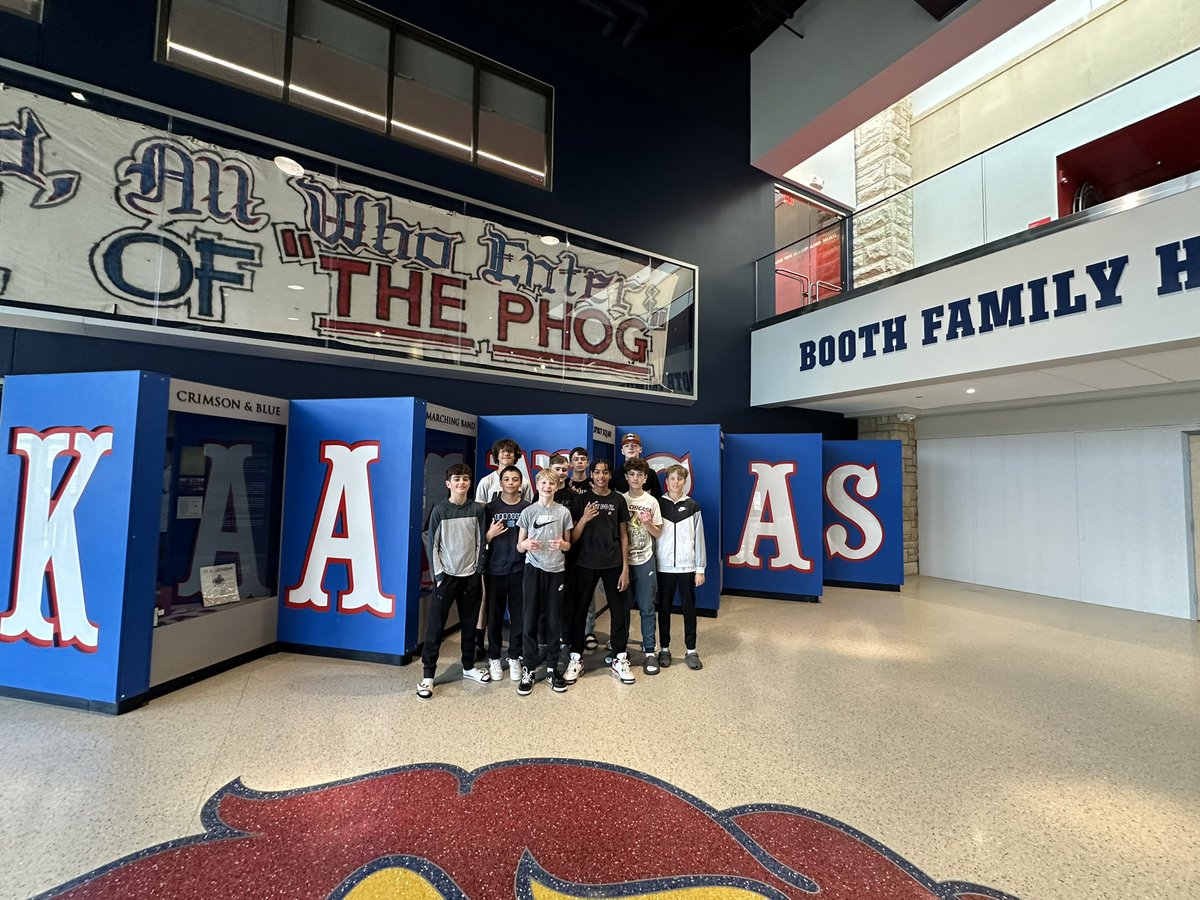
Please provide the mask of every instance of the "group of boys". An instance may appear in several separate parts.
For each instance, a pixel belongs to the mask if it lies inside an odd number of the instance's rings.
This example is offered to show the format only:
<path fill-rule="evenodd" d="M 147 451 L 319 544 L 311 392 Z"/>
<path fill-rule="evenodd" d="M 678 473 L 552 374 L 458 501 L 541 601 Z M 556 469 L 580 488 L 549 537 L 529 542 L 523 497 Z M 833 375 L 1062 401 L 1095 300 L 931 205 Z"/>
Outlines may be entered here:
<path fill-rule="evenodd" d="M 586 448 L 575 447 L 568 456 L 554 455 L 534 479 L 535 495 L 516 465 L 522 450 L 513 440 L 500 440 L 491 448 L 498 469 L 481 479 L 473 501 L 470 497 L 471 468 L 463 463 L 450 466 L 445 477 L 450 496 L 432 509 L 425 537 L 434 586 L 422 653 L 423 677 L 416 690 L 418 699 L 431 699 L 442 634 L 451 606 L 457 604 L 462 628 L 463 678 L 480 683 L 502 680 L 505 668 L 502 658 L 503 627 L 506 610 L 510 625 L 507 668 L 520 696 L 531 694 L 540 669 L 554 692 L 563 693 L 584 674 L 583 652 L 596 649 L 594 595 L 598 583 L 603 585 L 612 623 L 605 661 L 614 679 L 625 685 L 635 681 L 627 650 L 632 604 L 640 612 L 644 674 L 653 675 L 672 664 L 670 642 L 672 602 L 678 593 L 684 617 L 685 665 L 696 671 L 703 667 L 696 649 L 696 588 L 704 583 L 706 551 L 700 507 L 685 492 L 689 472 L 679 464 L 666 469 L 666 494 L 641 454 L 641 437 L 631 433 L 623 436 L 621 447 L 625 461 L 619 474 L 605 458 L 591 462 Z M 485 595 L 488 667 L 475 666 L 476 646 L 484 636 L 474 628 Z"/>

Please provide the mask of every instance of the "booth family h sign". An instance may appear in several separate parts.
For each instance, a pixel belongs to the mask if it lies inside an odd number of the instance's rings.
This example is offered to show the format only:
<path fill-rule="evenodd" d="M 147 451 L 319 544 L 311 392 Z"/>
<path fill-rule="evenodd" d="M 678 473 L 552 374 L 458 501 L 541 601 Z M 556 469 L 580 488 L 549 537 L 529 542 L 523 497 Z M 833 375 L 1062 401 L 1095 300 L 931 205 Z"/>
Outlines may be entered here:
<path fill-rule="evenodd" d="M 894 284 L 760 329 L 753 333 L 752 402 L 756 405 L 777 405 L 828 399 L 938 380 L 1053 366 L 1134 352 L 1163 345 L 1200 342 L 1200 206 L 1192 189 Z"/>
<path fill-rule="evenodd" d="M 696 268 L 590 240 L 553 249 L 540 243 L 541 225 L 513 226 L 451 210 L 312 173 L 286 177 L 268 161 L 9 88 L 0 97 L 0 305 L 44 309 L 280 343 L 312 353 L 336 352 L 479 375 L 588 386 L 595 390 L 693 398 Z"/>

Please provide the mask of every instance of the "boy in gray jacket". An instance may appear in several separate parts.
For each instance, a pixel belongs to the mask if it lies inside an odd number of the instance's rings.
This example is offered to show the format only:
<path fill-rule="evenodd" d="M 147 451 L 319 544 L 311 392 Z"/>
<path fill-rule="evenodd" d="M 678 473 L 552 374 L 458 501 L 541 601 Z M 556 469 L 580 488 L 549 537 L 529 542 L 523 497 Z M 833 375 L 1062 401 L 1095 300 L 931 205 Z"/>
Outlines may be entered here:
<path fill-rule="evenodd" d="M 419 700 L 431 700 L 442 635 L 451 605 L 457 602 L 462 631 L 462 655 L 463 679 L 487 684 L 491 679 L 487 669 L 475 667 L 475 624 L 481 600 L 481 580 L 486 539 L 486 519 L 484 506 L 468 497 L 472 478 L 470 466 L 460 463 L 450 466 L 445 475 L 450 498 L 437 504 L 431 512 L 426 535 L 426 544 L 435 586 L 428 615 L 422 652 L 423 678 L 415 691 Z"/>

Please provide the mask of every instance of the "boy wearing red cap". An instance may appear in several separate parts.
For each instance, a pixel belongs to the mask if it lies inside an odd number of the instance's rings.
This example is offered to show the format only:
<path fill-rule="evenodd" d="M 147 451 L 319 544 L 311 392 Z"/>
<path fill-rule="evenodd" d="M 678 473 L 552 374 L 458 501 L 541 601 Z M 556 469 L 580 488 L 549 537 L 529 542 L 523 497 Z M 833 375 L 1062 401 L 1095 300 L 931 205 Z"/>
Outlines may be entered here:
<path fill-rule="evenodd" d="M 629 432 L 622 437 L 620 449 L 625 461 L 636 459 L 641 459 L 643 450 L 642 440 L 638 434 Z M 652 468 L 643 489 L 656 499 L 661 498 L 663 494 L 663 489 L 657 474 Z M 612 489 L 622 493 L 628 492 L 629 486 L 622 464 L 618 464 L 612 480 Z"/>

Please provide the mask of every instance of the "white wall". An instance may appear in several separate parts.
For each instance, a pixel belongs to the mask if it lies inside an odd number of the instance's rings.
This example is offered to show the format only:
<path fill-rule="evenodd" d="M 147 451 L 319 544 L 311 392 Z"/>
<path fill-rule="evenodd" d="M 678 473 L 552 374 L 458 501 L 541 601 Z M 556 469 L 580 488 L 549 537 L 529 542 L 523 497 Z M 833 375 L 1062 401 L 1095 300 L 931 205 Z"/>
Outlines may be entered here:
<path fill-rule="evenodd" d="M 922 182 L 913 189 L 914 216 L 913 229 L 914 265 L 918 266 L 998 238 L 1024 231 L 1031 223 L 1048 216 L 1057 219 L 1056 156 L 1191 98 L 1200 93 L 1200 52 L 1195 52 L 1117 89 L 990 150 L 978 157 Z"/>
<path fill-rule="evenodd" d="M 913 2 L 896 3 L 891 0 L 813 0 L 802 7 L 788 24 L 805 39 L 781 27 L 751 54 L 751 159 L 757 159 L 794 132 L 809 123 L 925 41 L 942 26 Z M 863 121 L 879 110 L 872 110 L 863 115 Z M 883 100 L 880 109 L 896 99 Z M 870 22 L 872 27 L 863 29 L 864 22 Z M 981 0 L 969 0 L 970 7 Z"/>
<path fill-rule="evenodd" d="M 919 520 L 922 574 L 1184 618 L 1192 617 L 1188 496 L 1184 430 L 1176 424 L 1157 427 L 926 438 L 918 440 Z M 939 423 L 941 432 L 953 432 L 947 417 Z M 977 431 L 984 423 L 976 416 L 969 430 Z"/>
<path fill-rule="evenodd" d="M 1058 33 L 1074 26 L 1087 16 L 1111 0 L 1054 0 L 1050 5 L 1034 13 L 1030 17 L 913 92 L 911 96 L 913 116 L 918 116 L 1006 65 L 1032 48 Z"/>
<path fill-rule="evenodd" d="M 855 147 L 854 133 L 850 131 L 816 154 L 788 171 L 785 177 L 795 183 L 806 186 L 829 198 L 850 208 L 857 208 Z M 824 182 L 822 187 L 816 188 L 810 183 L 814 176 Z"/>

